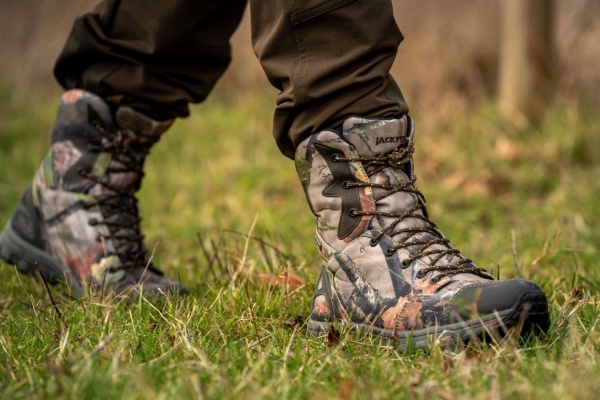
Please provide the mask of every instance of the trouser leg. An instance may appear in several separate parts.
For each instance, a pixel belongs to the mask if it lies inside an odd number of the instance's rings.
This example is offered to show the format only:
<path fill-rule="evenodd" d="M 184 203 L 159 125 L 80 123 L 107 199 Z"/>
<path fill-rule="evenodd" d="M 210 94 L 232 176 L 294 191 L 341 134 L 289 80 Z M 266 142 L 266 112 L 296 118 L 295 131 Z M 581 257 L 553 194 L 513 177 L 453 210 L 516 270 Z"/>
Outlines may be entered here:
<path fill-rule="evenodd" d="M 55 66 L 55 76 L 66 89 L 82 88 L 102 96 L 110 103 L 130 106 L 155 118 L 163 119 L 188 116 L 188 102 L 202 102 L 230 63 L 230 37 L 238 25 L 247 0 L 207 1 L 174 0 L 164 1 L 124 0 L 105 0 L 90 13 L 77 19 L 65 46 Z"/>
<path fill-rule="evenodd" d="M 347 118 L 354 115 L 368 117 L 382 117 L 397 116 L 407 112 L 408 108 L 398 88 L 389 73 L 402 37 L 393 17 L 391 0 L 250 0 L 252 21 L 252 36 L 255 51 L 270 82 L 280 91 L 276 100 L 277 106 L 274 117 L 274 135 L 281 151 L 292 158 L 296 147 L 308 135 L 323 129 L 338 127 Z"/>

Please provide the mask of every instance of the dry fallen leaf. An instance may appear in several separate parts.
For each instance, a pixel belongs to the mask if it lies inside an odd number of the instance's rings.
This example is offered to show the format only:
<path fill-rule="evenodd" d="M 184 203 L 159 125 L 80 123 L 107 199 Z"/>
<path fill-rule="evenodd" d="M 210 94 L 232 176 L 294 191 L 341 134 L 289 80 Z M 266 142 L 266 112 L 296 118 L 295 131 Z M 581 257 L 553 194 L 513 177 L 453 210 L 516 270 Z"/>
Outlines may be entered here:
<path fill-rule="evenodd" d="M 351 399 L 353 394 L 355 385 L 354 384 L 350 379 L 341 379 L 338 386 L 338 399 L 346 400 L 347 399 Z"/>
<path fill-rule="evenodd" d="M 524 152 L 523 148 L 516 142 L 505 136 L 501 136 L 503 137 L 498 138 L 495 144 L 495 151 L 498 156 L 502 159 L 510 161 L 515 161 L 523 158 Z"/>
<path fill-rule="evenodd" d="M 281 275 L 267 274 L 258 274 L 258 278 L 262 281 L 268 284 L 273 287 L 282 287 L 292 291 L 296 290 L 304 286 L 305 282 L 303 278 L 299 276 L 292 271 L 284 271 Z"/>
<path fill-rule="evenodd" d="M 450 191 L 455 190 L 459 190 L 464 193 L 470 195 L 479 195 L 483 196 L 488 194 L 488 188 L 485 183 L 479 180 L 474 179 L 471 175 L 465 172 L 461 171 L 457 171 L 447 176 L 444 180 L 443 184 L 446 189 Z"/>
<path fill-rule="evenodd" d="M 327 346 L 330 347 L 337 344 L 339 342 L 340 338 L 340 333 L 332 326 L 331 326 L 327 334 Z"/>

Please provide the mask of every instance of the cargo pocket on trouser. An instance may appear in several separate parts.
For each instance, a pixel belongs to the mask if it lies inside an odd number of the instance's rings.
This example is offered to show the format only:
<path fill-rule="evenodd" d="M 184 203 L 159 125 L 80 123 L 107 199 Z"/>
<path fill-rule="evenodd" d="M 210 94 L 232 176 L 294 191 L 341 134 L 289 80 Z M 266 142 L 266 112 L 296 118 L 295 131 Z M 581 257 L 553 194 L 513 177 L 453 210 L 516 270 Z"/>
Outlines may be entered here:
<path fill-rule="evenodd" d="M 290 8 L 290 15 L 292 24 L 295 25 L 327 13 L 345 5 L 350 4 L 356 0 L 289 0 Z"/>

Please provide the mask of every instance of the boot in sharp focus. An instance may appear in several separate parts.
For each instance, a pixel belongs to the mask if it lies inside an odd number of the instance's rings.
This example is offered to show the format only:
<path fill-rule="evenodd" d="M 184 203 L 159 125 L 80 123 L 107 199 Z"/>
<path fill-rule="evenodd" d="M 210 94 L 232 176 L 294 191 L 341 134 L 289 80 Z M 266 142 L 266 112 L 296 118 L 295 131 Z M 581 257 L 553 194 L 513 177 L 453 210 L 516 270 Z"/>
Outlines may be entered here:
<path fill-rule="evenodd" d="M 70 90 L 63 95 L 59 109 L 49 152 L 10 220 L 0 235 L 0 256 L 8 262 L 16 265 L 22 273 L 35 274 L 39 269 L 47 281 L 66 281 L 76 296 L 84 295 L 86 283 L 93 289 L 104 287 L 119 294 L 133 290 L 148 293 L 186 292 L 185 288 L 176 281 L 166 278 L 150 261 L 143 243 L 135 193 L 140 187 L 145 156 L 173 121 L 159 122 L 155 121 L 127 107 L 121 107 L 113 114 L 106 103 L 98 96 L 81 90 Z"/>
<path fill-rule="evenodd" d="M 296 152 L 296 167 L 313 213 L 318 217 L 316 239 L 324 263 L 314 296 L 308 326 L 309 333 L 318 336 L 326 334 L 334 321 L 348 322 L 353 329 L 363 330 L 394 339 L 400 348 L 422 348 L 430 341 L 437 341 L 445 348 L 483 336 L 485 332 L 501 336 L 518 324 L 525 331 L 536 328 L 545 332 L 550 324 L 546 297 L 536 283 L 522 279 L 494 281 L 493 277 L 464 257 L 454 248 L 428 217 L 423 195 L 416 189 L 412 158 L 414 129 L 411 117 L 404 116 L 398 119 L 371 119 L 351 118 L 345 121 L 342 132 L 328 130 L 312 135 L 301 143 Z"/>

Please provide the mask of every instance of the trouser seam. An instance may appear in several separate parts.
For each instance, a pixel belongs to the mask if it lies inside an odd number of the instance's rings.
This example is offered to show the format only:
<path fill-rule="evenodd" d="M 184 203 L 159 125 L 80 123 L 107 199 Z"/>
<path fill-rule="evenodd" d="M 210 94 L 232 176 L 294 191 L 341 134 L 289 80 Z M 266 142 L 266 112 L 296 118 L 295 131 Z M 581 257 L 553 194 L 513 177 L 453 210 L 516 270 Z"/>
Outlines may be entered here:
<path fill-rule="evenodd" d="M 299 15 L 297 1 L 293 0 L 289 0 L 289 5 L 290 21 L 295 38 L 298 55 L 298 64 L 293 74 L 298 78 L 292 80 L 292 91 L 294 99 L 294 106 L 297 110 L 303 102 L 303 87 L 304 69 L 308 57 L 307 53 L 308 53 L 304 32 L 302 28 L 302 23 L 295 22 L 295 15 Z M 297 118 L 294 118 L 290 130 L 292 133 L 295 129 L 294 128 L 297 123 Z"/>

